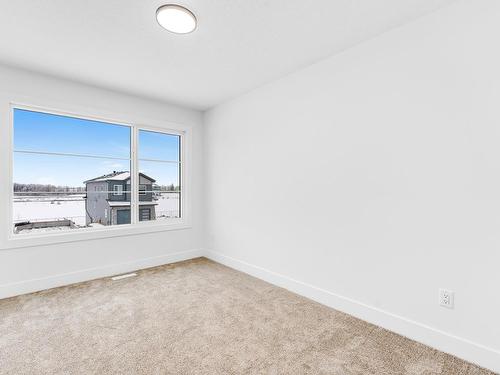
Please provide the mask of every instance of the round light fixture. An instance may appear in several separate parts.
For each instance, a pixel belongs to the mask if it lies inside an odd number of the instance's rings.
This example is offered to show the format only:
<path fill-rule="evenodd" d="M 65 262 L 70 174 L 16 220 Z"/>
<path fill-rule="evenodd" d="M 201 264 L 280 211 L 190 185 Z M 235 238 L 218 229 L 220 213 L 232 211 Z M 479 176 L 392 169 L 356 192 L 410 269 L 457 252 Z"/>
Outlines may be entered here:
<path fill-rule="evenodd" d="M 179 5 L 173 4 L 168 4 L 160 7 L 157 11 L 156 15 L 158 23 L 164 28 L 169 31 L 174 33 L 181 34 L 186 34 L 191 32 L 196 29 L 197 21 L 195 15 L 191 11 L 186 8 Z"/>

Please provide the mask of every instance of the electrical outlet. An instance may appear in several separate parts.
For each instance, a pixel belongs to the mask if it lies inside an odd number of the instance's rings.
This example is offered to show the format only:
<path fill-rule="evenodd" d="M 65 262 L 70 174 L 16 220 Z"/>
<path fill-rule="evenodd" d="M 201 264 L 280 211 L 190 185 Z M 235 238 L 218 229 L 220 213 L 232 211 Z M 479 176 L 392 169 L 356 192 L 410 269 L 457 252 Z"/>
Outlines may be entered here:
<path fill-rule="evenodd" d="M 449 290 L 444 289 L 440 289 L 439 292 L 439 301 L 440 305 L 447 308 L 452 309 L 454 308 L 454 292 Z"/>

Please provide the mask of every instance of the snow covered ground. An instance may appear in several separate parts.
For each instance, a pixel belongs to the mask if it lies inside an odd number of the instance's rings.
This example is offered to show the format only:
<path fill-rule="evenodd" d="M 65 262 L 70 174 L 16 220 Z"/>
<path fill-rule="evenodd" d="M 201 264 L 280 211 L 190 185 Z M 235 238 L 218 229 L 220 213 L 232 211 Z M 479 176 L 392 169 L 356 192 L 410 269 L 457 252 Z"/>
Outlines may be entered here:
<path fill-rule="evenodd" d="M 13 217 L 14 223 L 25 221 L 43 221 L 69 219 L 79 226 L 85 226 L 85 206 L 84 195 L 74 195 L 72 196 L 59 197 L 49 196 L 29 196 L 15 197 L 13 204 Z"/>
<path fill-rule="evenodd" d="M 167 218 L 178 217 L 179 213 L 179 193 L 162 193 L 154 203 L 157 203 L 156 209 L 156 215 L 157 219 L 163 218 Z"/>
<path fill-rule="evenodd" d="M 15 196 L 13 204 L 13 217 L 14 223 L 26 221 L 44 221 L 68 219 L 72 220 L 77 226 L 83 227 L 86 225 L 85 212 L 85 204 L 84 195 L 70 195 L 61 197 L 47 196 L 27 196 Z M 179 193 L 162 193 L 154 203 L 157 203 L 156 212 L 158 219 L 178 216 L 179 208 Z"/>

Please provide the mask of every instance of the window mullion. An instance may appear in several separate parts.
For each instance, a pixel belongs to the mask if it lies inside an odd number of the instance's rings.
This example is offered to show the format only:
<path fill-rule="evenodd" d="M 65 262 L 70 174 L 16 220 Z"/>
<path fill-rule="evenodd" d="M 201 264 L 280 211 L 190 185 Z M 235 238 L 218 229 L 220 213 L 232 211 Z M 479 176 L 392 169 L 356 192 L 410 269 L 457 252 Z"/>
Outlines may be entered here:
<path fill-rule="evenodd" d="M 138 154 L 138 128 L 134 126 L 131 129 L 131 167 L 130 165 L 131 173 L 131 224 L 136 224 L 138 221 L 138 205 L 139 199 L 138 195 L 139 185 L 138 160 L 137 156 Z"/>

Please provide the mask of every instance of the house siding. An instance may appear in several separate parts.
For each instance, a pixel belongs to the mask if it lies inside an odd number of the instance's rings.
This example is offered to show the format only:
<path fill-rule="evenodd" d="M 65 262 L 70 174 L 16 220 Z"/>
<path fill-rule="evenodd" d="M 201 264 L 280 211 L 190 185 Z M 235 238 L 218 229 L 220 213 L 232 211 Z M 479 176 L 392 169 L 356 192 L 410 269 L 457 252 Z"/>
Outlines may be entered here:
<path fill-rule="evenodd" d="M 86 192 L 85 209 L 86 207 L 86 224 L 95 223 L 99 223 L 105 225 L 109 225 L 110 221 L 110 214 L 111 214 L 107 200 L 108 194 L 108 185 L 105 181 L 103 182 L 91 182 L 87 183 Z"/>

